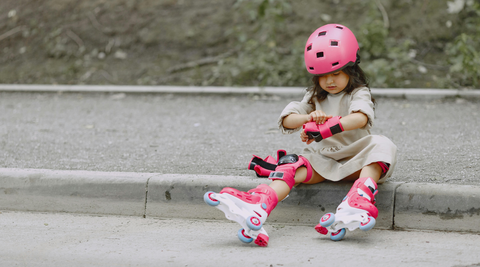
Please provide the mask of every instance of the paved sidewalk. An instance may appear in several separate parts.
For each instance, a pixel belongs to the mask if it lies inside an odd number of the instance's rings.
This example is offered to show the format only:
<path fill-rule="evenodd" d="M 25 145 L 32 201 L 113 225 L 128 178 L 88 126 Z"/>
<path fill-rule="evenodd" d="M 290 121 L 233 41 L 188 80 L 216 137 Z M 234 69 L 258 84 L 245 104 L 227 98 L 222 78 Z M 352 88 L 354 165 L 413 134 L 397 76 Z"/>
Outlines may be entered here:
<path fill-rule="evenodd" d="M 238 224 L 225 221 L 143 218 L 120 216 L 92 216 L 76 214 L 48 213 L 2 212 L 0 216 L 0 229 L 2 229 L 2 241 L 0 245 L 0 257 L 2 266 L 59 267 L 96 266 L 100 267 L 111 266 L 120 267 L 143 266 L 180 267 L 227 266 L 232 267 L 255 266 L 259 267 L 304 266 L 387 266 L 392 267 L 401 266 L 472 267 L 480 264 L 480 255 L 478 251 L 480 236 L 475 234 L 423 231 L 388 231 L 373 229 L 367 232 L 360 231 L 348 232 L 342 242 L 332 242 L 328 236 L 318 234 L 312 227 L 301 225 L 290 225 L 271 223 L 264 226 L 270 237 L 268 247 L 261 248 L 254 244 L 244 244 L 237 238 Z"/>
<path fill-rule="evenodd" d="M 257 178 L 245 167 L 253 153 L 264 157 L 280 149 L 299 153 L 304 146 L 296 135 L 281 136 L 276 129 L 276 118 L 285 104 L 302 96 L 296 90 L 286 95 L 275 92 L 275 88 L 263 95 L 256 89 L 246 95 L 238 93 L 238 88 L 214 93 L 208 88 L 200 88 L 200 93 L 176 94 L 169 92 L 147 92 L 140 88 L 112 87 L 92 92 L 87 90 L 97 87 L 75 87 L 71 90 L 48 86 L 38 92 L 19 92 L 5 85 L 0 87 L 0 122 L 4 126 L 0 130 L 1 141 L 0 198 L 0 209 L 9 210 L 65 212 L 126 215 L 167 218 L 222 219 L 221 213 L 203 203 L 203 194 L 209 190 L 217 191 L 226 186 L 247 190 L 268 180 Z M 377 201 L 380 212 L 377 227 L 385 229 L 420 229 L 480 232 L 480 182 L 478 161 L 480 157 L 478 91 L 436 90 L 404 90 L 390 91 L 377 89 L 372 91 L 379 102 L 374 133 L 389 136 L 399 148 L 399 161 L 393 178 L 381 186 Z M 301 186 L 293 190 L 289 198 L 281 203 L 268 219 L 272 222 L 315 225 L 322 214 L 333 211 L 349 189 L 349 184 L 326 183 L 312 186 Z M 57 91 L 71 92 L 67 94 L 51 93 Z"/>

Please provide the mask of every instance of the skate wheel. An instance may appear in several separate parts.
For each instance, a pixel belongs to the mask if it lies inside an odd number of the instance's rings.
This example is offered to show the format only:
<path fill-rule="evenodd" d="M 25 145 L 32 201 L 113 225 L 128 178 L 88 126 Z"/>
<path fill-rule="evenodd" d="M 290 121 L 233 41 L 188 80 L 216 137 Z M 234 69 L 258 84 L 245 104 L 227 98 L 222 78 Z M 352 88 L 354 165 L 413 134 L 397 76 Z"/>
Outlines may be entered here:
<path fill-rule="evenodd" d="M 332 232 L 331 235 L 331 240 L 335 241 L 339 241 L 344 237 L 346 232 L 345 228 L 344 228 L 340 229 L 340 230 L 336 232 Z"/>
<path fill-rule="evenodd" d="M 220 202 L 212 197 L 212 193 L 213 194 L 215 193 L 211 191 L 204 193 L 204 199 L 205 203 L 211 206 L 216 206 L 220 204 Z"/>
<path fill-rule="evenodd" d="M 367 222 L 363 223 L 360 223 L 360 224 L 359 228 L 364 231 L 366 231 L 370 230 L 374 227 L 376 223 L 376 219 L 374 217 L 370 216 L 369 215 Z"/>
<path fill-rule="evenodd" d="M 331 213 L 326 213 L 328 214 L 323 215 L 320 220 L 320 225 L 324 227 L 327 227 L 334 223 L 335 219 L 335 214 Z"/>
<path fill-rule="evenodd" d="M 253 240 L 254 239 L 249 236 L 245 234 L 245 229 L 241 228 L 243 229 L 240 229 L 237 233 L 237 235 L 240 240 L 241 241 L 245 243 L 251 243 Z"/>
<path fill-rule="evenodd" d="M 327 228 L 324 227 L 319 224 L 316 227 L 315 225 L 315 230 L 319 233 L 323 235 L 329 234 L 328 233 L 328 232 Z"/>
<path fill-rule="evenodd" d="M 261 247 L 266 247 L 268 245 L 269 237 L 267 235 L 263 234 L 259 234 L 257 237 L 256 241 L 255 239 L 255 244 L 256 244 Z"/>
<path fill-rule="evenodd" d="M 259 218 L 254 216 L 251 216 L 247 218 L 246 223 L 247 227 L 249 227 L 251 229 L 256 231 L 261 229 L 262 227 L 262 223 Z"/>

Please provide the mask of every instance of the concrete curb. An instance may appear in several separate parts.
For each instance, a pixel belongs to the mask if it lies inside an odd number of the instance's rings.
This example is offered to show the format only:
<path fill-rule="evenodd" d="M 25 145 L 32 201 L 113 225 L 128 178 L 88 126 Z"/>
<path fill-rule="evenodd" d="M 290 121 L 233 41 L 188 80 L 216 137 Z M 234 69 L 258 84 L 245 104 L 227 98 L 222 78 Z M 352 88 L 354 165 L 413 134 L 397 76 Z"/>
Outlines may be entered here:
<path fill-rule="evenodd" d="M 249 94 L 272 95 L 304 95 L 304 87 L 233 87 L 207 86 L 203 87 L 187 86 L 147 86 L 125 85 L 60 85 L 0 84 L 0 92 L 59 92 L 82 93 L 164 93 L 187 94 L 223 94 L 242 95 Z M 376 97 L 398 98 L 411 99 L 432 99 L 453 98 L 458 97 L 468 99 L 480 99 L 480 90 L 456 89 L 426 89 L 410 88 L 406 89 L 400 88 L 372 88 L 372 94 Z"/>
<path fill-rule="evenodd" d="M 263 183 L 268 183 L 268 180 L 253 177 L 169 174 L 42 170 L 36 169 L 18 169 L 2 168 L 0 172 L 0 209 L 18 211 L 59 212 L 140 216 L 147 216 L 164 218 L 215 219 L 225 219 L 223 213 L 203 203 L 203 194 L 208 191 L 218 191 L 225 187 L 234 187 L 244 191 Z M 376 227 L 386 229 L 410 229 L 473 232 L 480 233 L 480 186 L 424 184 L 410 183 L 387 183 L 380 185 L 377 197 L 377 206 L 379 210 Z M 333 212 L 351 186 L 351 183 L 324 183 L 315 185 L 302 185 L 294 189 L 286 200 L 281 202 L 269 218 L 269 222 L 316 225 L 320 216 L 327 212 Z"/>

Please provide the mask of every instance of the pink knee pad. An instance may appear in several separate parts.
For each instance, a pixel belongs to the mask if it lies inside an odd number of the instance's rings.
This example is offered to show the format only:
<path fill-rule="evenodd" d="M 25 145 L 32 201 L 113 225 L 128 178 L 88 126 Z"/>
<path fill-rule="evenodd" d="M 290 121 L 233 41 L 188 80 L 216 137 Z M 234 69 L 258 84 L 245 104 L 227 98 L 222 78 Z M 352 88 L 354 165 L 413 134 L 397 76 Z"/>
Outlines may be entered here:
<path fill-rule="evenodd" d="M 322 140 L 332 136 L 333 135 L 344 131 L 343 127 L 340 122 L 341 116 L 337 116 L 329 119 L 323 124 L 317 124 L 314 122 L 309 122 L 303 125 L 304 132 L 308 135 L 309 139 L 315 139 L 316 142 L 320 142 Z"/>
<path fill-rule="evenodd" d="M 307 176 L 304 182 L 308 182 L 311 179 L 313 171 L 311 166 L 307 159 L 302 156 L 299 156 L 295 154 L 291 154 L 283 157 L 278 161 L 277 167 L 274 172 L 270 173 L 269 178 L 271 180 L 283 180 L 288 185 L 291 190 L 295 184 L 295 174 L 297 169 L 301 167 L 307 167 Z"/>

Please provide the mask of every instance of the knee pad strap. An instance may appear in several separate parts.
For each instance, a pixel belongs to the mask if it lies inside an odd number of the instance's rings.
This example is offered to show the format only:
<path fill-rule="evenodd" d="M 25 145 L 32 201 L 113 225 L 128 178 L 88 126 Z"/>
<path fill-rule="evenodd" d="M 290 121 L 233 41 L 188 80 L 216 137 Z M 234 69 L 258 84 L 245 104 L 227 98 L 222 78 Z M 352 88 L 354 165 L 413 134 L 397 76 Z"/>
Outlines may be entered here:
<path fill-rule="evenodd" d="M 268 177 L 270 173 L 276 169 L 278 160 L 287 154 L 285 150 L 278 150 L 277 153 L 277 159 L 276 159 L 269 155 L 264 159 L 254 155 L 251 161 L 249 162 L 248 169 L 253 170 L 256 172 L 257 177 Z"/>
<path fill-rule="evenodd" d="M 283 180 L 288 185 L 291 190 L 295 184 L 295 174 L 297 169 L 301 167 L 307 167 L 307 176 L 304 182 L 308 182 L 311 178 L 313 172 L 310 164 L 307 159 L 302 156 L 299 156 L 295 154 L 291 154 L 283 157 L 278 161 L 278 165 L 274 172 L 269 175 L 269 180 Z"/>

